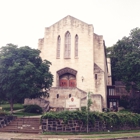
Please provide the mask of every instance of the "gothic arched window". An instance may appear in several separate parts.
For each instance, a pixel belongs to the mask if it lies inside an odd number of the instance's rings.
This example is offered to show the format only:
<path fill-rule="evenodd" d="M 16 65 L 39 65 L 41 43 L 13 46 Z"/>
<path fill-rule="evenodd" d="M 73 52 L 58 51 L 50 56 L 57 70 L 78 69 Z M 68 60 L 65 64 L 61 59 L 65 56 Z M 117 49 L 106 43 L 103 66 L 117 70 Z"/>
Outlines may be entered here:
<path fill-rule="evenodd" d="M 59 58 L 60 58 L 60 52 L 61 40 L 60 36 L 58 36 L 57 41 L 57 53 L 56 57 Z"/>
<path fill-rule="evenodd" d="M 75 38 L 75 57 L 78 57 L 78 35 L 76 35 Z"/>
<path fill-rule="evenodd" d="M 69 31 L 67 31 L 65 35 L 65 45 L 64 54 L 64 58 L 70 58 L 71 50 L 71 36 Z"/>

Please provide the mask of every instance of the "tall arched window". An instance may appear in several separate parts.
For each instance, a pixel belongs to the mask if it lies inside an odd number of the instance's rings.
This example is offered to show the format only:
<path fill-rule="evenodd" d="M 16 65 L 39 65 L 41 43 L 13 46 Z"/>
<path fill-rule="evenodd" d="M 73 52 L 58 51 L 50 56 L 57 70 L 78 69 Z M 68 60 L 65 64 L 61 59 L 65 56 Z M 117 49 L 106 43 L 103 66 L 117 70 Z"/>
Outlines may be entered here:
<path fill-rule="evenodd" d="M 75 38 L 75 57 L 78 57 L 78 35 L 76 35 Z"/>
<path fill-rule="evenodd" d="M 65 47 L 64 54 L 64 58 L 70 58 L 71 50 L 71 36 L 69 31 L 67 31 L 65 35 Z"/>
<path fill-rule="evenodd" d="M 61 40 L 60 36 L 58 36 L 57 41 L 57 53 L 56 57 L 59 58 L 60 58 L 60 52 Z"/>

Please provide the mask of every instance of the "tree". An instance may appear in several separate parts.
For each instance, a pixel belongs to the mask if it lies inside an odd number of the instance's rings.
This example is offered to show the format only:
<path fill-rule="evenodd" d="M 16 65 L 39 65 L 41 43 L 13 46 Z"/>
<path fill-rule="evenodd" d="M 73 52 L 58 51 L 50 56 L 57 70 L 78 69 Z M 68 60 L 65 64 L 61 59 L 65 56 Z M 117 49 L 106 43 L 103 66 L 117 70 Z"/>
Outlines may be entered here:
<path fill-rule="evenodd" d="M 126 89 L 128 90 L 132 89 L 136 91 L 139 90 L 140 90 L 140 54 L 140 28 L 136 28 L 132 30 L 131 30 L 130 34 L 128 37 L 124 37 L 115 44 L 114 46 L 107 48 L 107 54 L 111 59 L 112 70 L 112 74 L 113 84 L 114 82 L 115 81 L 121 81 L 126 85 Z"/>
<path fill-rule="evenodd" d="M 31 49 L 31 48 L 27 46 L 21 47 L 11 44 L 7 44 L 6 46 L 0 48 L 0 98 L 9 102 L 11 107 L 11 113 L 13 113 L 13 104 L 17 101 L 21 99 L 28 98 L 38 98 L 43 96 L 47 96 L 49 88 L 52 86 L 53 79 L 53 75 L 49 72 L 49 68 L 51 64 L 50 62 L 46 60 L 42 60 L 40 56 L 39 57 L 40 51 L 36 49 Z"/>

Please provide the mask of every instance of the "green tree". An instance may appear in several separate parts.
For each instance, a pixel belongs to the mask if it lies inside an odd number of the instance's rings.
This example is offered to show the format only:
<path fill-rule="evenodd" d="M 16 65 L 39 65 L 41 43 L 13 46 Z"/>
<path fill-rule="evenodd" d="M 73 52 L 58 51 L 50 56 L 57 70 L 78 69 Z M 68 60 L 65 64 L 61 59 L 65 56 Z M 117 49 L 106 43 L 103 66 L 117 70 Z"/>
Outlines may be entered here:
<path fill-rule="evenodd" d="M 131 30 L 130 34 L 128 37 L 124 37 L 115 44 L 114 46 L 107 48 L 107 54 L 111 59 L 112 70 L 112 74 L 113 84 L 114 82 L 115 81 L 121 81 L 126 85 L 126 89 L 130 90 L 131 89 L 135 90 L 133 91 L 140 90 L 140 53 L 140 28 L 136 28 L 132 30 Z"/>
<path fill-rule="evenodd" d="M 87 94 L 87 100 L 88 98 L 87 105 L 87 111 L 90 111 L 90 108 L 93 102 L 92 101 L 90 97 L 92 93 L 92 92 L 89 91 Z"/>
<path fill-rule="evenodd" d="M 49 89 L 52 85 L 53 79 L 53 75 L 49 72 L 50 62 L 46 60 L 42 60 L 40 56 L 39 57 L 40 51 L 36 49 L 31 49 L 31 48 L 27 46 L 21 47 L 11 44 L 7 44 L 6 46 L 0 48 L 0 98 L 9 102 L 11 106 L 11 113 L 13 113 L 13 104 L 17 101 L 21 99 L 28 98 L 37 98 L 48 95 L 48 91 Z"/>

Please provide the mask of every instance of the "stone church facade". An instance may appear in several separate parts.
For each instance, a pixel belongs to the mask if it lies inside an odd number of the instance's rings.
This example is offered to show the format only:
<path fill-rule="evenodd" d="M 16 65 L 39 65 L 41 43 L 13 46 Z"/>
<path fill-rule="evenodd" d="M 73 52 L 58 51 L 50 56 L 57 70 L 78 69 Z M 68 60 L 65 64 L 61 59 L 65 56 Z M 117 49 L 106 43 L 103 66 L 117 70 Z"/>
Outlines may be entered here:
<path fill-rule="evenodd" d="M 65 110 L 66 99 L 73 97 L 80 99 L 81 107 L 86 106 L 87 100 L 87 93 L 90 92 L 90 97 L 92 101 L 91 110 L 102 111 L 102 108 L 107 108 L 107 85 L 111 85 L 111 81 L 110 76 L 111 76 L 110 63 L 108 59 L 107 61 L 105 50 L 105 43 L 102 35 L 98 35 L 94 33 L 94 29 L 92 24 L 88 24 L 71 16 L 66 16 L 66 17 L 49 27 L 45 28 L 44 36 L 41 40 L 40 38 L 38 44 L 38 48 L 41 52 L 42 59 L 46 59 L 52 63 L 50 70 L 54 76 L 54 80 L 52 88 L 50 90 L 49 98 L 45 99 L 50 102 L 49 106 L 56 108 L 64 108 Z"/>

